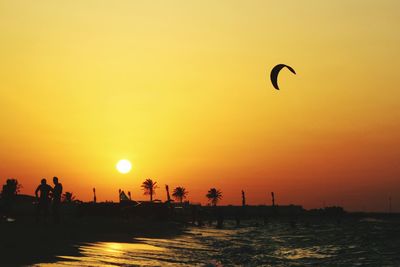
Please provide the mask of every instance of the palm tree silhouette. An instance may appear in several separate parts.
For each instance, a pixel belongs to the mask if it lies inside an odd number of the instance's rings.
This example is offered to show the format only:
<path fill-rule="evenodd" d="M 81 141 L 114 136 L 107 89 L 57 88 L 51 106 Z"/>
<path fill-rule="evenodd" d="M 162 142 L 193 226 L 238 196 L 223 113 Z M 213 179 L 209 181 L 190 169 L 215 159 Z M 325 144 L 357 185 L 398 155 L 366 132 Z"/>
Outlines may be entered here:
<path fill-rule="evenodd" d="M 218 201 L 222 199 L 222 193 L 219 189 L 213 188 L 211 188 L 206 195 L 206 196 L 212 205 L 215 206 L 217 205 Z"/>
<path fill-rule="evenodd" d="M 157 184 L 157 182 L 153 182 L 153 180 L 151 179 L 146 179 L 142 184 L 141 186 L 144 192 L 144 195 L 150 195 L 150 200 L 152 203 L 153 199 L 153 195 L 155 195 L 155 189 L 159 187 L 155 184 Z"/>
<path fill-rule="evenodd" d="M 173 192 L 172 196 L 181 203 L 183 202 L 183 199 L 185 199 L 188 193 L 184 187 L 176 187 Z"/>
<path fill-rule="evenodd" d="M 75 197 L 72 192 L 65 192 L 63 195 L 63 201 L 65 202 L 69 202 L 69 203 L 74 201 L 75 199 Z"/>

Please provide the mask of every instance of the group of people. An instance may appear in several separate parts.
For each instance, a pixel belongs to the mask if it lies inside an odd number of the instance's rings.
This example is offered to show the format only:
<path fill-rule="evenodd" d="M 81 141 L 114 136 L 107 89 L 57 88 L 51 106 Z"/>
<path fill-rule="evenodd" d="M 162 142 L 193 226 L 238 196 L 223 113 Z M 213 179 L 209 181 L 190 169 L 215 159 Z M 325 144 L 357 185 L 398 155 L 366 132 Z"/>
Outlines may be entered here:
<path fill-rule="evenodd" d="M 55 224 L 60 222 L 60 211 L 61 199 L 63 188 L 57 177 L 53 177 L 54 188 L 48 185 L 45 178 L 42 179 L 40 184 L 35 191 L 35 194 L 38 201 L 37 208 L 37 217 L 38 221 L 42 215 L 46 220 L 50 206 Z"/>

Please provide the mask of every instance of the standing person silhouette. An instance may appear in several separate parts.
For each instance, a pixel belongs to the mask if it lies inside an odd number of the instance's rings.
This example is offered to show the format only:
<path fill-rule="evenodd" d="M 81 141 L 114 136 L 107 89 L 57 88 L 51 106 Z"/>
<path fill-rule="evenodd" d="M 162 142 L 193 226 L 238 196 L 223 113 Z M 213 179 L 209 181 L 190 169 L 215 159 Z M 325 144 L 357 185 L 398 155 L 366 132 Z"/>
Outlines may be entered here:
<path fill-rule="evenodd" d="M 53 196 L 52 211 L 54 222 L 55 223 L 59 223 L 60 221 L 60 209 L 62 192 L 63 190 L 61 182 L 60 184 L 57 177 L 53 177 L 54 188 L 53 189 Z"/>
<path fill-rule="evenodd" d="M 39 216 L 44 216 L 44 220 L 46 220 L 48 214 L 48 210 L 50 201 L 50 193 L 52 190 L 51 186 L 48 185 L 46 180 L 47 179 L 43 178 L 40 185 L 39 185 L 35 191 L 36 198 L 38 199 L 37 212 L 37 221 L 39 218 Z M 40 195 L 37 194 L 40 193 Z"/>

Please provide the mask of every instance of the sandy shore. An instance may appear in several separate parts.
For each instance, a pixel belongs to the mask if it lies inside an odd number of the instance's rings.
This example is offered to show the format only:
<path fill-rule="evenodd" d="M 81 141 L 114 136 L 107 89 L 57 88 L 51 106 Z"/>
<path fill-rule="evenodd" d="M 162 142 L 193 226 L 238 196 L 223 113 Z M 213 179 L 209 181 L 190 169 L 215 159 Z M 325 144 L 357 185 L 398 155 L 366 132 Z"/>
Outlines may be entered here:
<path fill-rule="evenodd" d="M 57 260 L 57 255 L 70 256 L 75 256 L 79 255 L 79 251 L 77 247 L 80 243 L 95 242 L 101 241 L 108 242 L 132 242 L 134 237 L 151 237 L 164 238 L 176 236 L 183 232 L 183 227 L 178 224 L 170 222 L 159 222 L 139 220 L 131 221 L 124 221 L 117 219 L 80 219 L 65 221 L 58 225 L 50 223 L 37 223 L 32 220 L 22 220 L 11 223 L 0 223 L 0 266 L 22 266 L 36 263 L 53 262 Z"/>

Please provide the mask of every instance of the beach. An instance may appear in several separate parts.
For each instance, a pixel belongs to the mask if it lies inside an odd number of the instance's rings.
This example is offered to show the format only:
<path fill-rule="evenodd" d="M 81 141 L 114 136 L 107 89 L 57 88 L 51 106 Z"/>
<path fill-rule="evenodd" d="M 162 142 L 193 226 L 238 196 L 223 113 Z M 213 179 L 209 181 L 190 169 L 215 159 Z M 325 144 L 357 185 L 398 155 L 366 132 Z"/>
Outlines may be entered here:
<path fill-rule="evenodd" d="M 21 266 L 30 265 L 36 263 L 42 263 L 55 262 L 58 255 L 64 255 L 75 256 L 80 255 L 79 245 L 86 243 L 103 242 L 131 242 L 133 237 L 170 238 L 168 237 L 179 235 L 182 231 L 181 225 L 171 222 L 157 222 L 145 220 L 126 221 L 112 218 L 110 219 L 104 218 L 100 219 L 88 218 L 76 220 L 67 220 L 58 225 L 49 222 L 45 223 L 37 223 L 31 218 L 27 218 L 18 220 L 14 222 L 2 222 L 0 225 L 0 266 Z"/>
<path fill-rule="evenodd" d="M 64 226 L 9 224 L 1 230 L 8 240 L 1 239 L 3 251 L 6 256 L 2 258 L 2 266 L 125 266 L 296 266 L 398 266 L 400 262 L 398 251 L 400 244 L 400 225 L 398 217 L 383 219 L 368 217 L 348 217 L 339 223 L 335 221 L 316 218 L 300 221 L 294 226 L 284 220 L 275 220 L 265 223 L 260 220 L 245 220 L 238 227 L 233 220 L 225 221 L 223 229 L 216 229 L 216 225 L 200 227 L 173 223 L 137 222 L 124 222 L 112 220 L 92 225 L 93 221 L 70 222 Z M 15 237 L 16 232 L 20 233 Z"/>

